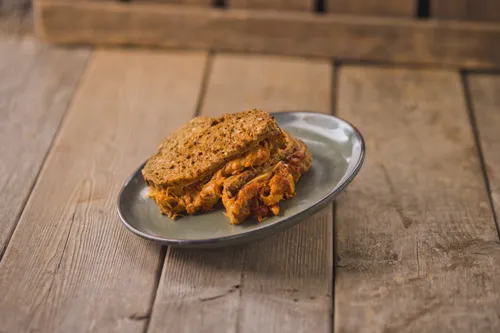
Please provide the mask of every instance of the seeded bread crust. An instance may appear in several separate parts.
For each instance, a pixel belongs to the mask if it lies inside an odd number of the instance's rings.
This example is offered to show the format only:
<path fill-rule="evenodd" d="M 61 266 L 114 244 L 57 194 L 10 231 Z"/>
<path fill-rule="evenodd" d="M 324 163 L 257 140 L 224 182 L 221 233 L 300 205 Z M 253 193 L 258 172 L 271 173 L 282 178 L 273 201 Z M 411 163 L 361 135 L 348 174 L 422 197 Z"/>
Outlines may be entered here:
<path fill-rule="evenodd" d="M 171 185 L 188 184 L 206 178 L 221 168 L 227 162 L 245 153 L 265 140 L 279 140 L 280 144 L 284 144 L 284 136 L 278 125 L 269 113 L 254 109 L 231 114 L 226 114 L 218 118 L 202 117 L 196 117 L 169 136 L 159 147 L 157 153 L 150 157 L 142 171 L 143 176 L 147 184 L 157 189 L 163 189 Z"/>

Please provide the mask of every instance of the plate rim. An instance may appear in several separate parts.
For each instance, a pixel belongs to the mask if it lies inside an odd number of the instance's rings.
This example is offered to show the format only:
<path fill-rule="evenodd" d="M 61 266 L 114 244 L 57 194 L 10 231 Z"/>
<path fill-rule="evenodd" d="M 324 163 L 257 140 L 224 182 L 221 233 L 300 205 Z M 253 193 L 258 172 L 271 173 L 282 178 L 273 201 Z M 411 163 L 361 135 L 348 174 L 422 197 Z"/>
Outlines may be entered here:
<path fill-rule="evenodd" d="M 271 116 L 280 115 L 290 115 L 294 116 L 307 115 L 311 115 L 328 118 L 333 118 L 345 124 L 353 130 L 360 142 L 360 155 L 351 171 L 344 175 L 345 180 L 336 188 L 308 208 L 304 209 L 284 220 L 270 225 L 264 225 L 260 228 L 250 230 L 246 232 L 221 237 L 197 239 L 180 239 L 159 237 L 144 232 L 132 226 L 127 220 L 122 212 L 120 202 L 127 185 L 130 183 L 137 173 L 141 171 L 147 160 L 140 164 L 140 166 L 133 171 L 123 184 L 119 192 L 115 205 L 116 210 L 123 225 L 131 232 L 143 238 L 174 247 L 202 247 L 206 245 L 215 246 L 234 242 L 241 238 L 251 238 L 251 240 L 258 239 L 264 232 L 262 231 L 267 231 L 269 236 L 292 227 L 302 221 L 306 213 L 310 216 L 314 214 L 322 208 L 333 199 L 349 185 L 358 174 L 364 162 L 366 154 L 366 144 L 363 136 L 356 126 L 340 117 L 328 114 L 310 111 L 286 111 L 282 112 L 271 112 Z"/>

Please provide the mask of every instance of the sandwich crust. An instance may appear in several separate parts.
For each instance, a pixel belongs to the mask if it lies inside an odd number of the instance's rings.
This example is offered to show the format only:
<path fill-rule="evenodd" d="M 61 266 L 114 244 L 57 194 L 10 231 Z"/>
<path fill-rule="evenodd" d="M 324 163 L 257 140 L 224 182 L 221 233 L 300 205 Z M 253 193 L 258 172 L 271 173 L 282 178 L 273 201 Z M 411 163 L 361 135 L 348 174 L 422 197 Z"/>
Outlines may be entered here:
<path fill-rule="evenodd" d="M 145 181 L 149 186 L 159 190 L 175 185 L 188 185 L 211 176 L 228 162 L 255 148 L 264 141 L 276 141 L 281 145 L 285 144 L 284 136 L 278 125 L 269 113 L 254 109 L 232 114 L 226 114 L 218 118 L 204 117 L 197 117 L 192 120 L 165 139 L 156 152 L 146 163 L 142 171 Z"/>

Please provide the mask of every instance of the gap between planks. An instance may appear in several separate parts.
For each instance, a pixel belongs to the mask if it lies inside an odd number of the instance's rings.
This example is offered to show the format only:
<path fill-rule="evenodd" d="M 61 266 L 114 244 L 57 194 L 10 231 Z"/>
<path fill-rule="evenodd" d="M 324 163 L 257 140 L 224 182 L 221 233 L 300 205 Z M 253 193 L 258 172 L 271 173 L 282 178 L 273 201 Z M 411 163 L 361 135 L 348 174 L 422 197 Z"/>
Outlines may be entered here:
<path fill-rule="evenodd" d="M 483 165 L 483 172 L 490 197 L 490 201 L 496 221 L 497 226 L 497 230 L 500 230 L 500 184 L 498 175 L 500 174 L 500 137 L 498 129 L 500 128 L 500 114 L 498 111 L 500 107 L 500 100 L 497 93 L 500 89 L 500 77 L 499 73 L 492 74 L 478 73 L 465 73 L 464 80 L 468 93 L 468 99 L 470 110 L 475 126 L 477 144 L 481 154 Z"/>
<path fill-rule="evenodd" d="M 196 106 L 195 116 L 200 116 L 203 106 L 204 96 L 206 92 L 208 85 L 208 81 L 212 70 L 213 64 L 214 53 L 213 52 L 209 52 L 206 59 L 206 63 L 203 77 L 200 88 L 200 92 L 199 92 L 197 101 Z"/>
<path fill-rule="evenodd" d="M 488 195 L 489 201 L 496 227 L 498 236 L 500 237 L 500 228 L 494 200 L 494 193 L 491 185 L 485 157 L 485 153 L 481 141 L 481 137 L 479 131 L 475 109 L 473 104 L 474 102 L 469 83 L 467 79 L 467 75 L 465 72 L 461 72 L 461 81 L 462 85 L 469 118 L 473 133 L 475 144 L 479 158 L 483 178 Z M 489 150 L 489 156 L 496 154 Z M 492 110 L 487 108 L 487 112 L 495 112 Z M 493 126 L 498 126 L 500 123 L 493 123 Z M 484 122 L 482 126 L 488 126 Z M 478 112 L 484 113 L 483 109 Z M 477 95 L 473 97 L 481 98 Z M 483 87 L 485 89 L 489 88 Z"/>
<path fill-rule="evenodd" d="M 329 332 L 334 333 L 335 321 L 334 305 L 335 295 L 336 267 L 336 254 L 337 243 L 336 220 L 337 222 L 336 213 L 336 202 L 337 198 L 332 204 L 332 252 L 332 259 L 331 257 L 332 267 L 331 294 L 332 294 L 331 303 L 331 323 L 330 327 Z M 331 109 L 331 114 L 338 117 L 337 111 L 338 105 L 338 81 L 340 65 L 340 62 L 332 59 L 331 64 L 332 68 L 333 68 L 331 76 L 331 89 L 330 93 L 331 99 L 331 104 L 330 111 Z M 338 195 L 341 196 L 342 192 Z"/>

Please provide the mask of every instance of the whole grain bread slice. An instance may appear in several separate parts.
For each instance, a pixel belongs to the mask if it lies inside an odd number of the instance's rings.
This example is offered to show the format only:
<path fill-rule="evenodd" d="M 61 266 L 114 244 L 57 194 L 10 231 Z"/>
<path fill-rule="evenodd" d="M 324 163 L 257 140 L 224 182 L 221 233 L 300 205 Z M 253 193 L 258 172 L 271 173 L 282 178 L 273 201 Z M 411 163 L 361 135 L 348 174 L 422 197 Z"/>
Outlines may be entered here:
<path fill-rule="evenodd" d="M 167 137 L 159 147 L 157 153 L 149 158 L 142 171 L 144 178 L 149 186 L 159 189 L 174 185 L 187 184 L 203 179 L 213 174 L 229 161 L 245 153 L 265 140 L 278 140 L 281 146 L 285 144 L 285 138 L 277 123 L 269 113 L 254 109 L 231 114 L 226 114 L 218 118 L 202 117 L 196 117 Z"/>

